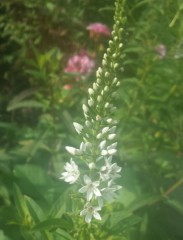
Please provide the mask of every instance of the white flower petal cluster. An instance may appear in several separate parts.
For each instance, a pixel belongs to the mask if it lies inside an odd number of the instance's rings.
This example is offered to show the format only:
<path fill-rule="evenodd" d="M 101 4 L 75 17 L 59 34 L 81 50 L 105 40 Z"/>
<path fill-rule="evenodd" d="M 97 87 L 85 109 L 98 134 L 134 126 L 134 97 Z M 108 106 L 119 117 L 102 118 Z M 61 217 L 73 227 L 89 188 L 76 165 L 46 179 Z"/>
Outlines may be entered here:
<path fill-rule="evenodd" d="M 105 165 L 101 167 L 100 174 L 101 179 L 104 181 L 109 179 L 113 180 L 120 177 L 122 176 L 119 174 L 121 171 L 121 167 L 118 166 L 117 163 L 112 163 L 112 157 L 110 156 L 109 158 L 105 159 Z"/>
<path fill-rule="evenodd" d="M 66 171 L 67 172 L 63 172 L 61 177 L 59 178 L 61 179 L 65 180 L 64 181 L 69 183 L 72 184 L 76 182 L 80 175 L 80 172 L 78 167 L 72 159 L 71 157 L 70 163 L 67 162 L 64 167 L 64 168 Z"/>
<path fill-rule="evenodd" d="M 83 104 L 82 106 L 84 117 L 84 125 L 74 122 L 73 124 L 76 131 L 82 139 L 79 147 L 66 146 L 66 150 L 71 154 L 74 160 L 70 160 L 70 163 L 66 163 L 64 169 L 66 170 L 62 174 L 61 179 L 71 184 L 77 182 L 80 186 L 78 191 L 82 195 L 85 202 L 85 207 L 79 214 L 84 217 L 86 222 L 90 223 L 92 219 L 101 220 L 101 216 L 98 212 L 103 208 L 105 201 L 112 201 L 116 196 L 116 192 L 122 187 L 115 183 L 121 176 L 120 174 L 122 169 L 113 159 L 117 152 L 116 129 L 117 122 L 113 118 L 114 112 L 117 108 L 111 103 L 116 94 L 116 91 L 120 83 L 117 77 L 117 73 L 122 69 L 119 63 L 124 54 L 121 51 L 123 45 L 121 41 L 123 29 L 122 30 L 121 25 L 125 21 L 123 16 L 124 10 L 123 5 L 125 1 L 123 0 L 116 0 L 115 22 L 112 34 L 112 38 L 109 42 L 109 47 L 103 57 L 102 63 L 102 67 L 99 67 L 96 73 L 96 81 L 88 90 L 89 97 L 87 103 Z M 82 169 L 79 168 L 74 161 L 75 160 L 85 162 L 85 168 L 82 164 Z"/>
<path fill-rule="evenodd" d="M 98 220 L 101 220 L 101 217 L 99 213 L 97 212 L 101 210 L 101 208 L 97 206 L 95 207 L 94 207 L 89 203 L 87 203 L 85 208 L 80 212 L 80 216 L 85 216 L 85 221 L 88 223 L 90 223 L 92 218 L 93 217 Z"/>
<path fill-rule="evenodd" d="M 79 189 L 80 194 L 81 193 L 85 193 L 86 191 L 86 198 L 88 202 L 92 199 L 93 195 L 94 196 L 98 197 L 101 196 L 101 193 L 98 187 L 100 184 L 100 182 L 98 181 L 92 182 L 90 178 L 86 175 L 84 175 L 83 180 L 84 178 L 84 182 L 86 185 Z"/>

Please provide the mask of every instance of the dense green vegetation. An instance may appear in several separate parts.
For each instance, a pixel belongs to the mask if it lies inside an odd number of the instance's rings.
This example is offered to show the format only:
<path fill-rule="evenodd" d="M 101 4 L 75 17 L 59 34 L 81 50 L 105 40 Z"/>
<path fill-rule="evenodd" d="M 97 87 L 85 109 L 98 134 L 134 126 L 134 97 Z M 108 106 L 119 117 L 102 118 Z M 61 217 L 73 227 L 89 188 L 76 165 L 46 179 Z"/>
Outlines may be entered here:
<path fill-rule="evenodd" d="M 0 2 L 0 50 L 1 54 L 0 63 L 0 125 L 0 240 L 55 240 L 59 239 L 94 240 L 183 240 L 183 159 L 183 114 L 182 110 L 183 88 L 183 5 L 181 0 L 126 0 L 126 14 L 127 20 L 125 28 L 124 51 L 126 55 L 124 62 L 118 62 L 124 69 L 119 75 L 121 84 L 116 102 L 117 110 L 115 118 L 119 121 L 117 129 L 118 149 L 116 160 L 123 169 L 122 176 L 117 182 L 124 187 L 119 193 L 115 202 L 106 205 L 101 223 L 95 220 L 89 225 L 79 216 L 78 207 L 80 199 L 76 193 L 75 188 L 58 179 L 69 156 L 65 149 L 65 145 L 76 145 L 80 142 L 75 133 L 72 122 L 82 121 L 82 104 L 87 98 L 87 90 L 95 80 L 95 70 L 101 65 L 102 57 L 108 45 L 109 36 L 93 37 L 86 28 L 89 24 L 97 22 L 105 24 L 111 29 L 113 25 L 114 1 L 80 0 L 5 0 Z M 95 64 L 89 74 L 78 74 L 65 71 L 69 59 L 76 54 L 86 54 Z"/>

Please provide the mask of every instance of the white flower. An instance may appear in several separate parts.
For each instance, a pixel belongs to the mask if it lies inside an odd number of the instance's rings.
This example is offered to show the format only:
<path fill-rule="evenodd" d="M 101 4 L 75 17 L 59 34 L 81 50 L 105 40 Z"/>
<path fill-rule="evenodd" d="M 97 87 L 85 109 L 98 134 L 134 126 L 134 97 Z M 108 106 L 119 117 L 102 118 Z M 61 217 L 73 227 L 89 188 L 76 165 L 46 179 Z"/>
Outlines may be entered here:
<path fill-rule="evenodd" d="M 106 188 L 104 188 L 100 191 L 102 191 L 102 197 L 106 200 L 110 202 L 111 201 L 117 196 L 115 192 L 122 188 L 120 185 L 114 185 L 112 186 L 110 188 L 110 186 Z"/>
<path fill-rule="evenodd" d="M 90 178 L 86 175 L 85 174 L 83 178 L 86 185 L 79 189 L 80 194 L 81 193 L 85 193 L 86 191 L 86 195 L 87 201 L 90 201 L 92 198 L 94 194 L 96 197 L 101 196 L 100 189 L 99 191 L 98 187 L 100 183 L 99 181 L 92 182 Z"/>
<path fill-rule="evenodd" d="M 64 168 L 66 171 L 67 172 L 63 172 L 61 177 L 59 178 L 62 179 L 66 182 L 70 182 L 68 183 L 73 184 L 75 181 L 76 183 L 76 181 L 80 175 L 80 171 L 79 171 L 78 167 L 72 159 L 71 157 L 70 163 L 67 162 L 64 167 Z"/>
<path fill-rule="evenodd" d="M 101 167 L 100 176 L 103 181 L 105 181 L 109 179 L 114 179 L 120 177 L 119 171 L 120 173 L 121 171 L 121 167 L 118 166 L 117 163 L 112 163 L 112 157 L 109 157 L 107 160 L 106 158 L 105 165 Z"/>
<path fill-rule="evenodd" d="M 120 185 L 113 185 L 113 181 L 109 181 L 108 184 L 109 185 L 105 188 L 101 189 L 102 196 L 97 198 L 99 206 L 102 207 L 103 205 L 103 200 L 106 200 L 110 202 L 114 200 L 114 197 L 115 199 L 117 195 L 116 192 L 117 191 L 122 188 Z"/>
<path fill-rule="evenodd" d="M 90 223 L 92 218 L 93 217 L 98 220 L 101 220 L 101 217 L 99 213 L 97 212 L 101 210 L 101 208 L 99 207 L 94 207 L 90 204 L 88 203 L 86 206 L 86 208 L 80 212 L 80 216 L 85 216 L 85 221 L 88 223 Z"/>

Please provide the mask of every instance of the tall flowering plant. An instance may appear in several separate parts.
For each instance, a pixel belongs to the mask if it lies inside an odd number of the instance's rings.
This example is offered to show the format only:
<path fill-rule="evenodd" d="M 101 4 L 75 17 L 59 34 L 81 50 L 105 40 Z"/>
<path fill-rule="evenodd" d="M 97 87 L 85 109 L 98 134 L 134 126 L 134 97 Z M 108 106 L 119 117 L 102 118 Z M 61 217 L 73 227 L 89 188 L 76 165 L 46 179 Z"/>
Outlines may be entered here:
<path fill-rule="evenodd" d="M 116 184 L 116 179 L 120 177 L 121 169 L 113 159 L 114 156 L 117 152 L 116 127 L 117 122 L 112 118 L 116 109 L 112 103 L 120 82 L 117 76 L 117 74 L 121 67 L 119 63 L 124 56 L 122 53 L 122 41 L 123 29 L 122 27 L 125 22 L 124 11 L 124 6 L 125 0 L 117 0 L 115 4 L 115 14 L 114 18 L 115 22 L 113 27 L 112 38 L 109 42 L 109 47 L 103 57 L 102 67 L 99 67 L 96 73 L 96 80 L 91 88 L 88 89 L 89 96 L 87 104 L 83 104 L 84 122 L 83 124 L 74 122 L 73 124 L 77 133 L 81 136 L 81 143 L 79 148 L 68 146 L 66 146 L 66 150 L 72 155 L 70 162 L 67 162 L 64 167 L 65 171 L 61 175 L 60 179 L 72 184 L 76 183 L 80 185 L 79 192 L 83 197 L 85 201 L 83 208 L 80 212 L 80 216 L 84 216 L 86 222 L 90 223 L 93 217 L 98 220 L 101 220 L 100 211 L 106 201 L 111 201 L 116 196 L 116 192 L 122 187 Z M 80 167 L 80 162 L 84 162 L 84 166 Z"/>

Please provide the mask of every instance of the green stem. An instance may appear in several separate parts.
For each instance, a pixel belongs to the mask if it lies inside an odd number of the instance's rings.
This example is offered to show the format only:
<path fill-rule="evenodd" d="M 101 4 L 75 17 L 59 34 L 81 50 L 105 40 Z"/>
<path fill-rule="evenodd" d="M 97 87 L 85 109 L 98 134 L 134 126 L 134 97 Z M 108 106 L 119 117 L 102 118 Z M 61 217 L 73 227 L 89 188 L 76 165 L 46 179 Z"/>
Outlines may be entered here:
<path fill-rule="evenodd" d="M 181 178 L 181 179 L 176 182 L 176 183 L 171 186 L 163 193 L 163 197 L 167 197 L 169 195 L 174 191 L 176 190 L 174 189 L 176 189 L 183 184 L 183 178 Z"/>
<path fill-rule="evenodd" d="M 181 10 L 183 10 L 183 2 L 182 4 L 176 13 L 173 19 L 169 25 L 169 27 L 173 27 L 178 18 L 180 14 Z"/>

